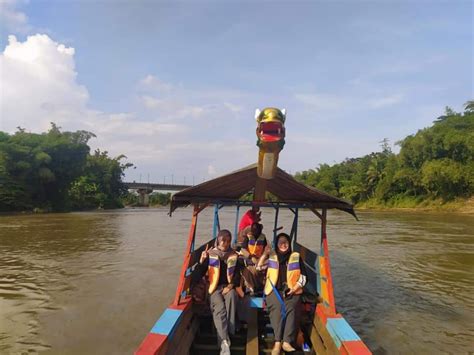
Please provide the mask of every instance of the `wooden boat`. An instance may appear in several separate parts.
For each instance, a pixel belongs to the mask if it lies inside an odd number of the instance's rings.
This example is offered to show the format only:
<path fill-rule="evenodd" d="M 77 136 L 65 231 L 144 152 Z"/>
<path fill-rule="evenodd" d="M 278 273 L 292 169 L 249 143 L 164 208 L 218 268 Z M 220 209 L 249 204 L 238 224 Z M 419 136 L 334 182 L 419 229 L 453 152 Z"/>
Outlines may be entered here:
<path fill-rule="evenodd" d="M 369 349 L 337 310 L 334 297 L 329 250 L 326 231 L 328 209 L 337 209 L 355 215 L 352 204 L 305 185 L 296 180 L 278 167 L 274 178 L 266 182 L 266 189 L 273 197 L 258 203 L 264 214 L 272 212 L 275 216 L 274 226 L 276 231 L 278 224 L 279 210 L 289 209 L 294 217 L 291 229 L 293 250 L 298 251 L 305 262 L 308 280 L 303 296 L 303 312 L 300 341 L 301 350 L 295 353 L 338 354 L 371 354 Z M 214 219 L 213 230 L 208 232 L 214 239 L 220 227 L 219 212 L 223 206 L 234 206 L 236 211 L 234 235 L 237 235 L 240 208 L 252 204 L 241 199 L 246 194 L 255 190 L 258 179 L 256 164 L 237 171 L 192 187 L 175 194 L 172 199 L 170 213 L 179 207 L 191 205 L 193 209 L 190 229 L 180 277 L 174 299 L 159 318 L 136 351 L 136 355 L 153 354 L 218 354 L 219 350 L 211 316 L 207 303 L 197 303 L 192 297 L 190 287 L 194 269 L 203 250 L 214 243 L 213 239 L 200 246 L 195 246 L 196 229 L 199 213 L 206 208 L 214 206 Z M 231 339 L 231 353 L 252 355 L 270 353 L 273 343 L 272 332 L 262 297 L 250 297 L 248 301 L 250 305 L 247 325 L 241 332 Z M 316 232 L 315 237 L 320 238 L 320 251 L 313 251 L 298 242 L 298 214 L 301 209 L 309 209 L 320 222 L 320 231 Z"/>

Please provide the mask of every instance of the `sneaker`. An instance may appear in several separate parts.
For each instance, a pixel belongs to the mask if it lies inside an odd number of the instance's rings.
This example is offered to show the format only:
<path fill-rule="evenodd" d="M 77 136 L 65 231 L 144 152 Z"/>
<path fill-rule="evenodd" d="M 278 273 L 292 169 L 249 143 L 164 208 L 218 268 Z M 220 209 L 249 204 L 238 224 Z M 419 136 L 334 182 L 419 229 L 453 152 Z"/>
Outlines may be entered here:
<path fill-rule="evenodd" d="M 224 340 L 221 342 L 221 346 L 220 355 L 231 355 L 230 348 L 230 341 L 226 340 Z"/>

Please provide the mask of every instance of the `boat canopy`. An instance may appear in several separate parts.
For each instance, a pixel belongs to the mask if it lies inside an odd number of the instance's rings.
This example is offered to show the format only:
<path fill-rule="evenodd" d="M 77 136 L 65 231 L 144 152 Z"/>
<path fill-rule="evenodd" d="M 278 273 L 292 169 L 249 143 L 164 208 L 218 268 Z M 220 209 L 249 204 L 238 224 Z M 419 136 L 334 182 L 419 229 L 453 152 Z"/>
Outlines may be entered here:
<path fill-rule="evenodd" d="M 257 181 L 257 163 L 246 167 L 228 174 L 185 189 L 173 195 L 170 206 L 170 215 L 176 208 L 198 203 L 214 204 L 221 203 L 237 204 L 242 197 L 255 189 L 255 185 Z M 353 209 L 353 205 L 344 200 L 335 197 L 299 182 L 283 170 L 278 168 L 274 178 L 267 181 L 266 190 L 277 198 L 264 202 L 281 203 L 315 209 L 319 208 L 326 209 L 337 209 L 349 213 L 357 218 Z"/>

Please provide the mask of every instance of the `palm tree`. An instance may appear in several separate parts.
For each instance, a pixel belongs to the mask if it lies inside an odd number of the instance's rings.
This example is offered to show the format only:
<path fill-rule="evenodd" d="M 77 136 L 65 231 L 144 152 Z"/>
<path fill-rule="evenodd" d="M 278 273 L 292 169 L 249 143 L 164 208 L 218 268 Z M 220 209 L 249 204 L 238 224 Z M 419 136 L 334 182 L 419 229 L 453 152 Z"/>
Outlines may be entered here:
<path fill-rule="evenodd" d="M 468 101 L 464 104 L 465 112 L 466 113 L 474 113 L 474 100 L 470 100 Z"/>

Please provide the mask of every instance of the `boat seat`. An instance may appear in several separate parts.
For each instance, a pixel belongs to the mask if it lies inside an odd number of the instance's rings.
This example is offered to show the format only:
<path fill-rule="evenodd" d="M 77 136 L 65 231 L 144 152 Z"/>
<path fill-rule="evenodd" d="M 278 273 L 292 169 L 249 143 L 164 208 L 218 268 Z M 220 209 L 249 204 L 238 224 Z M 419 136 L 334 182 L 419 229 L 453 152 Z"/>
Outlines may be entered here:
<path fill-rule="evenodd" d="M 263 297 L 250 296 L 250 307 L 253 308 L 258 308 L 262 309 L 263 307 Z"/>

